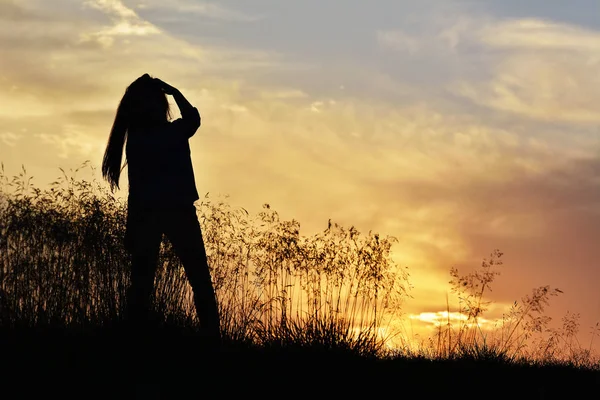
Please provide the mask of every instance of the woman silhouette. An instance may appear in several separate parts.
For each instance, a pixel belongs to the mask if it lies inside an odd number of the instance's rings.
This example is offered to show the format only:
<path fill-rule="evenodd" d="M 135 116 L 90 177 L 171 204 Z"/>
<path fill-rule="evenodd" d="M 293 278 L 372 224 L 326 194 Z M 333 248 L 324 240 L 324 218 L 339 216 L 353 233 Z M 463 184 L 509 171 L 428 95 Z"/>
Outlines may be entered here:
<path fill-rule="evenodd" d="M 220 327 L 218 310 L 208 265 L 201 231 L 194 203 L 199 198 L 195 183 L 188 140 L 199 128 L 201 120 L 198 110 L 189 103 L 179 90 L 145 73 L 129 86 L 119 104 L 103 159 L 102 170 L 103 177 L 110 183 L 111 190 L 118 189 L 124 142 L 128 169 L 129 188 L 125 246 L 131 256 L 131 283 L 127 295 L 127 316 L 136 325 L 143 324 L 147 320 L 151 296 L 154 291 L 154 281 L 157 265 L 157 260 L 163 233 L 167 236 L 184 267 L 186 275 L 193 291 L 195 307 L 204 336 L 218 343 L 220 339 Z M 167 95 L 173 96 L 181 114 L 181 118 L 171 121 Z"/>

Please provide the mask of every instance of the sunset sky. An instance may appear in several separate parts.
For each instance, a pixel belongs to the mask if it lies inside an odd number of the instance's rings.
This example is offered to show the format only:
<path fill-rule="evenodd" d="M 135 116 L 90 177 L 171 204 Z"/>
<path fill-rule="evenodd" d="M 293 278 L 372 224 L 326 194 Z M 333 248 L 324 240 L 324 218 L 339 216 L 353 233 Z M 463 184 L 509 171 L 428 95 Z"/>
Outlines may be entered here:
<path fill-rule="evenodd" d="M 600 3 L 596 0 L 412 0 L 229 0 L 213 1 L 173 0 L 0 0 L 0 159 L 9 175 L 18 173 L 23 164 L 41 187 L 60 175 L 59 167 L 71 169 L 88 160 L 99 169 L 116 107 L 127 85 L 146 72 L 178 87 L 202 114 L 202 127 L 190 141 L 198 192 L 229 196 L 230 203 L 255 211 L 267 202 L 286 219 L 296 218 L 307 235 L 326 228 L 328 219 L 398 238 L 393 258 L 408 269 L 414 289 L 404 311 L 414 316 L 445 311 L 451 265 L 467 272 L 497 247 L 505 253 L 503 269 L 490 298 L 496 303 L 488 318 L 498 318 L 506 307 L 541 284 L 560 288 L 565 293 L 551 302 L 550 313 L 557 321 L 568 311 L 581 313 L 581 341 L 589 343 L 590 326 L 600 321 L 600 264 L 598 260 L 600 225 Z M 119 194 L 126 197 L 126 178 Z M 411 318 L 421 328 L 428 323 Z"/>

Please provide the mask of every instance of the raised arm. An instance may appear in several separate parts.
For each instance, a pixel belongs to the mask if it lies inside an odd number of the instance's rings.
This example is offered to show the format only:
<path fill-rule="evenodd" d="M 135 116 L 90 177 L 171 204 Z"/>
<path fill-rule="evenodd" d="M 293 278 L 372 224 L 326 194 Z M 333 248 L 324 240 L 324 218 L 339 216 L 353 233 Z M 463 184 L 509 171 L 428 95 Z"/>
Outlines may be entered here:
<path fill-rule="evenodd" d="M 168 95 L 172 95 L 180 111 L 183 121 L 189 126 L 190 132 L 188 132 L 188 137 L 192 136 L 201 124 L 201 118 L 196 107 L 192 106 L 190 103 L 178 89 L 170 85 L 159 79 L 156 80 L 161 84 L 161 89 Z"/>

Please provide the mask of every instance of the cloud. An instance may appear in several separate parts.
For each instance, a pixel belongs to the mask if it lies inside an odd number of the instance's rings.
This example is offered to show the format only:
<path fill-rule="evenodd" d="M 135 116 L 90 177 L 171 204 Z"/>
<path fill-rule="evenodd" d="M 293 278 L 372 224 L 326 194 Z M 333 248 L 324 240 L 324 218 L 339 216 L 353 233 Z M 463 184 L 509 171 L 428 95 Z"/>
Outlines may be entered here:
<path fill-rule="evenodd" d="M 483 15 L 453 14 L 452 16 L 435 14 L 421 17 L 418 24 L 405 22 L 405 27 L 385 30 L 377 30 L 376 35 L 377 43 L 381 48 L 393 51 L 406 52 L 413 55 L 446 55 L 465 51 L 464 46 L 472 44 L 474 35 L 491 20 L 488 16 Z"/>
<path fill-rule="evenodd" d="M 90 7 L 100 10 L 108 15 L 114 24 L 102 28 L 96 31 L 83 33 L 81 36 L 81 42 L 96 41 L 104 48 L 108 48 L 113 45 L 115 37 L 139 36 L 154 35 L 160 33 L 160 29 L 148 22 L 140 18 L 132 9 L 127 7 L 119 0 L 89 0 L 83 3 Z"/>
<path fill-rule="evenodd" d="M 479 317 L 476 324 L 472 322 L 467 323 L 468 315 L 458 312 L 439 311 L 435 312 L 424 312 L 417 314 L 412 314 L 408 315 L 408 318 L 426 323 L 436 327 L 450 323 L 451 324 L 456 324 L 460 326 L 465 325 L 463 326 L 473 327 L 478 326 L 484 329 L 493 327 L 495 322 L 482 317 Z"/>
<path fill-rule="evenodd" d="M 146 72 L 180 82 L 196 82 L 200 74 L 205 82 L 217 76 L 224 77 L 264 69 L 280 68 L 286 64 L 279 58 L 267 52 L 223 47 L 207 47 L 189 43 L 157 28 L 119 1 L 88 1 L 88 10 L 100 10 L 74 17 L 63 9 L 50 10 L 46 8 L 27 9 L 21 5 L 10 5 L 15 10 L 9 15 L 17 15 L 19 20 L 8 20 L 0 26 L 0 37 L 4 44 L 0 50 L 3 62 L 0 66 L 0 80 L 3 84 L 0 96 L 3 106 L 0 115 L 15 116 L 24 115 L 58 114 L 72 111 L 73 107 L 81 109 L 92 107 L 114 107 L 116 86 L 118 94 L 136 77 Z M 111 20 L 110 26 L 103 20 L 107 15 Z"/>
<path fill-rule="evenodd" d="M 420 40 L 406 33 L 401 31 L 396 30 L 394 31 L 377 31 L 377 40 L 378 44 L 384 48 L 388 48 L 393 50 L 404 51 L 411 53 L 415 53 L 419 50 L 420 46 Z"/>
<path fill-rule="evenodd" d="M 600 32 L 564 23 L 532 18 L 528 19 L 520 19 L 499 21 L 495 24 L 483 27 L 479 32 L 480 40 L 489 46 L 508 49 L 565 51 L 574 52 L 580 52 L 586 55 L 600 51 Z"/>
<path fill-rule="evenodd" d="M 56 147 L 58 151 L 57 156 L 60 159 L 67 159 L 74 156 L 78 158 L 89 159 L 96 158 L 104 149 L 105 141 L 91 135 L 84 133 L 84 128 L 80 126 L 64 125 L 62 135 L 41 133 L 34 134 L 34 137 L 39 139 L 44 143 Z"/>
<path fill-rule="evenodd" d="M 555 54 L 545 56 L 537 54 L 519 54 L 511 56 L 493 68 L 491 80 L 484 82 L 472 82 L 464 81 L 455 83 L 449 86 L 451 91 L 476 103 L 497 110 L 511 113 L 543 121 L 569 122 L 587 124 L 595 124 L 600 122 L 600 116 L 594 106 L 600 99 L 600 80 L 597 75 L 598 62 L 589 63 L 585 60 L 574 58 L 565 58 Z"/>
<path fill-rule="evenodd" d="M 33 19 L 40 19 L 40 16 L 34 11 L 27 7 L 17 3 L 15 0 L 3 0 L 0 4 L 0 20 L 9 21 L 27 21 Z"/>
<path fill-rule="evenodd" d="M 175 12 L 180 15 L 188 15 L 198 16 L 218 21 L 233 22 L 253 22 L 261 20 L 264 17 L 257 15 L 252 15 L 233 9 L 225 7 L 215 2 L 180 0 L 172 0 L 168 2 L 152 0 L 147 0 L 137 4 L 137 8 L 145 11 L 154 10 L 161 11 L 162 13 L 169 12 Z"/>
<path fill-rule="evenodd" d="M 418 32 L 397 29 L 377 32 L 378 44 L 384 49 L 403 52 L 433 65 L 443 62 L 447 80 L 443 83 L 450 94 L 466 99 L 478 106 L 482 106 L 494 111 L 539 121 L 571 123 L 587 125 L 600 123 L 600 115 L 594 107 L 600 100 L 600 77 L 597 72 L 600 65 L 600 31 L 580 27 L 561 22 L 531 18 L 523 19 L 496 19 L 488 15 L 464 15 L 453 19 L 433 18 Z M 427 63 L 420 68 L 428 68 Z"/>
<path fill-rule="evenodd" d="M 0 141 L 1 141 L 6 145 L 12 147 L 16 146 L 17 142 L 21 137 L 21 135 L 13 132 L 8 131 L 10 132 L 6 132 L 0 133 Z"/>
<path fill-rule="evenodd" d="M 135 20 L 139 19 L 138 15 L 130 8 L 126 7 L 121 0 L 88 0 L 83 3 L 90 7 L 98 9 L 106 13 L 112 17 L 119 20 Z"/>
<path fill-rule="evenodd" d="M 25 3 L 9 1 L 1 1 L 0 6 L 0 38 L 3 44 L 0 50 L 0 54 L 15 51 L 36 50 L 40 51 L 61 48 L 73 42 L 72 37 L 78 29 L 84 26 L 87 21 L 71 21 L 58 14 L 40 10 L 29 6 Z"/>
<path fill-rule="evenodd" d="M 477 104 L 497 110 L 544 121 L 570 122 L 584 124 L 595 124 L 600 122 L 600 117 L 595 107 L 600 99 L 600 77 L 597 72 L 600 65 L 600 57 L 597 52 L 600 48 L 600 32 L 559 23 L 532 19 L 501 21 L 491 25 L 483 26 L 474 36 L 496 60 L 489 66 L 490 76 L 489 80 L 481 82 L 461 81 L 450 86 L 454 93 L 467 98 Z M 499 50 L 504 51 L 499 55 L 495 54 Z"/>

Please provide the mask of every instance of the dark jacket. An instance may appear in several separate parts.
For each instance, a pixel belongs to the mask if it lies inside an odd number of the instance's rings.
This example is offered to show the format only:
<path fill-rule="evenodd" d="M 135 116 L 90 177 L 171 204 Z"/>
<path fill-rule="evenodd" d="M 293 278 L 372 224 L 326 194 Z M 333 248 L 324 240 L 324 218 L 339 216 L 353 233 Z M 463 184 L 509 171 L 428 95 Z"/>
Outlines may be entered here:
<path fill-rule="evenodd" d="M 132 129 L 128 133 L 126 151 L 129 185 L 129 197 L 128 201 L 130 206 L 141 206 L 145 208 L 168 208 L 181 205 L 190 205 L 199 198 L 195 182 L 188 139 L 195 134 L 201 123 L 198 109 L 194 108 L 178 119 L 149 127 Z"/>

